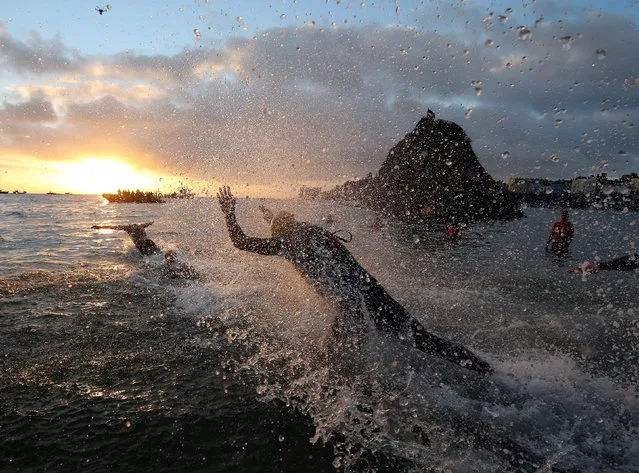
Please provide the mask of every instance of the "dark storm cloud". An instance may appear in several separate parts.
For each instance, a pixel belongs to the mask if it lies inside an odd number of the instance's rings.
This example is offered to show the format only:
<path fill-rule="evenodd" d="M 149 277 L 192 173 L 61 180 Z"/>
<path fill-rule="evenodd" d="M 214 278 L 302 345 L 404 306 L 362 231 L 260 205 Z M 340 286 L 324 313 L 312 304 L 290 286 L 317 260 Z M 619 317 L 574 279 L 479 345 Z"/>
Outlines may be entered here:
<path fill-rule="evenodd" d="M 22 73 L 40 73 L 63 72 L 76 68 L 83 60 L 80 56 L 70 50 L 57 38 L 53 40 L 45 40 L 37 32 L 31 32 L 28 40 L 24 42 L 16 40 L 10 35 L 3 22 L 0 20 L 0 57 L 12 70 Z"/>
<path fill-rule="evenodd" d="M 34 97 L 29 100 L 17 104 L 13 104 L 5 102 L 0 110 L 0 122 L 7 124 L 18 122 L 32 122 L 36 123 L 53 122 L 58 118 L 50 101 L 42 98 Z"/>
<path fill-rule="evenodd" d="M 636 26 L 625 18 L 599 14 L 534 22 L 544 14 L 540 11 L 506 21 L 489 12 L 457 8 L 457 22 L 440 20 L 442 28 L 436 32 L 427 26 L 433 21 L 416 10 L 411 16 L 417 28 L 380 25 L 326 29 L 311 26 L 269 30 L 253 39 L 233 39 L 220 49 L 197 48 L 172 56 L 142 56 L 132 53 L 106 57 L 73 57 L 60 44 L 35 38 L 22 45 L 1 30 L 3 46 L 0 52 L 9 67 L 39 74 L 43 83 L 47 72 L 62 72 L 112 85 L 100 91 L 94 87 L 88 92 L 49 97 L 61 112 L 54 137 L 47 129 L 49 139 L 60 144 L 77 140 L 79 128 L 84 139 L 124 143 L 127 150 L 136 153 L 143 164 L 219 179 L 231 178 L 245 183 L 290 185 L 314 182 L 335 182 L 376 171 L 393 145 L 431 108 L 441 117 L 464 126 L 483 165 L 497 178 L 506 179 L 511 175 L 566 178 L 603 170 L 624 173 L 636 170 L 639 151 L 636 134 L 639 69 L 633 54 L 639 47 Z M 59 69 L 34 69 L 30 61 L 37 49 L 50 51 L 48 64 L 60 64 Z M 27 104 L 5 103 L 3 114 L 8 116 Z M 31 125 L 30 135 L 38 134 L 38 125 Z"/>

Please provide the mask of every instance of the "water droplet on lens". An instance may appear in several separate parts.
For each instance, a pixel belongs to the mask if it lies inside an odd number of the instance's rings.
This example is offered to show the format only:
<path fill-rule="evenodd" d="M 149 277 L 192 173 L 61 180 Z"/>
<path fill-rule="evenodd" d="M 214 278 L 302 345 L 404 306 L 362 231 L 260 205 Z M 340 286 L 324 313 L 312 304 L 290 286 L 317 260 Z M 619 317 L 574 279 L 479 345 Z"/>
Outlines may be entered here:
<path fill-rule="evenodd" d="M 526 26 L 523 26 L 519 27 L 518 39 L 522 41 L 525 41 L 530 39 L 532 35 L 531 29 L 530 31 Z"/>

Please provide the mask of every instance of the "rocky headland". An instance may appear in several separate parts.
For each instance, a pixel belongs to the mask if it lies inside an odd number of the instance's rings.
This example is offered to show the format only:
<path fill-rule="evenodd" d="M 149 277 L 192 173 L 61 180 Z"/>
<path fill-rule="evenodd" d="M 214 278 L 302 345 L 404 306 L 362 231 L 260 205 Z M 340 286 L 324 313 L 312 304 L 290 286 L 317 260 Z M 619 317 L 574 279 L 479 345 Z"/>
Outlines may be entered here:
<path fill-rule="evenodd" d="M 460 221 L 501 220 L 514 219 L 522 216 L 519 198 L 490 176 L 482 166 L 472 148 L 470 139 L 461 126 L 453 122 L 434 118 L 429 116 L 421 119 L 415 128 L 393 147 L 376 175 L 355 181 L 349 181 L 331 190 L 315 194 L 318 198 L 354 201 L 386 215 L 404 219 L 426 219 L 437 221 L 456 219 Z"/>

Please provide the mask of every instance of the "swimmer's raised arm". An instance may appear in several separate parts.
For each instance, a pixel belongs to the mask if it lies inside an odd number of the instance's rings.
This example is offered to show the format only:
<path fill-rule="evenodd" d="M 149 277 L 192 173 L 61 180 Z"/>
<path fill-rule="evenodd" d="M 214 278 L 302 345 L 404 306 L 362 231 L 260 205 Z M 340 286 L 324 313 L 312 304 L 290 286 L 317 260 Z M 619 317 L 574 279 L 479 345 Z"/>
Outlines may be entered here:
<path fill-rule="evenodd" d="M 222 211 L 226 217 L 233 216 L 235 213 L 235 207 L 236 201 L 231 191 L 230 187 L 225 185 L 219 189 L 217 197 Z"/>
<path fill-rule="evenodd" d="M 217 197 L 222 211 L 225 215 L 225 218 L 229 235 L 234 246 L 239 249 L 265 255 L 276 255 L 280 253 L 282 249 L 282 238 L 255 238 L 247 236 L 237 222 L 235 212 L 235 207 L 236 201 L 229 186 L 224 186 L 219 189 Z"/>

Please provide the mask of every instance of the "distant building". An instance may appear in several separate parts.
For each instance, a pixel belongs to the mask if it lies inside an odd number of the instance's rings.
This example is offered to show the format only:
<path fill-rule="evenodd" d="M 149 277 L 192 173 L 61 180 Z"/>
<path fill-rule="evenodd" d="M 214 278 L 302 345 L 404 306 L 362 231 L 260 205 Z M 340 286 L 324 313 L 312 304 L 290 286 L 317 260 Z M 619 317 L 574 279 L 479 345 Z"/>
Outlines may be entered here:
<path fill-rule="evenodd" d="M 508 190 L 518 195 L 529 205 L 541 205 L 545 206 L 558 205 L 572 207 L 582 207 L 591 206 L 596 208 L 623 209 L 635 210 L 639 209 L 639 175 L 635 173 L 624 175 L 617 179 L 609 179 L 605 172 L 597 175 L 576 177 L 572 180 L 549 180 L 545 179 L 516 177 L 510 179 L 507 185 Z"/>
<path fill-rule="evenodd" d="M 510 178 L 508 184 L 508 190 L 514 193 L 519 194 L 527 194 L 532 193 L 533 183 L 537 179 L 523 178 Z"/>
<path fill-rule="evenodd" d="M 510 178 L 508 185 L 508 190 L 517 194 L 530 194 L 534 195 L 551 194 L 561 194 L 564 190 L 566 185 L 566 181 L 552 181 L 547 179 L 533 178 Z"/>
<path fill-rule="evenodd" d="M 571 190 L 574 193 L 579 193 L 588 194 L 592 193 L 596 190 L 597 182 L 595 176 L 590 176 L 586 177 L 580 177 L 576 178 L 572 181 Z"/>

